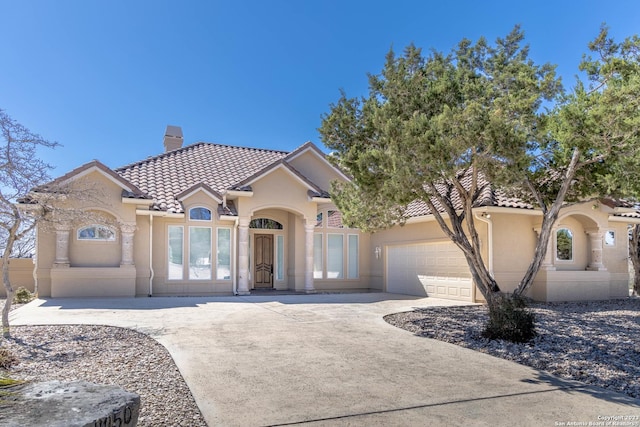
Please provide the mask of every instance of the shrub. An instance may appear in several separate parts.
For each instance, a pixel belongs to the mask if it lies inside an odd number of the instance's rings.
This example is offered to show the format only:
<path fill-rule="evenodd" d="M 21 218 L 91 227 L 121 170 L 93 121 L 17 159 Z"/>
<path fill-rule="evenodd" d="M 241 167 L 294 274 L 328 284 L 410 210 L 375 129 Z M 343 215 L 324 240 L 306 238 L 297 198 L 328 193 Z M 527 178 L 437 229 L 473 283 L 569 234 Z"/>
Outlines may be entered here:
<path fill-rule="evenodd" d="M 523 298 L 515 296 L 505 295 L 496 298 L 493 302 L 489 304 L 489 318 L 482 335 L 487 338 L 494 340 L 499 339 L 522 343 L 529 341 L 536 336 L 535 325 L 535 316 L 533 312 L 527 308 L 526 302 Z"/>
<path fill-rule="evenodd" d="M 16 291 L 14 295 L 13 302 L 19 304 L 25 304 L 33 300 L 34 299 L 34 295 L 28 290 L 24 287 L 19 287 Z"/>
<path fill-rule="evenodd" d="M 4 348 L 0 348 L 0 368 L 3 369 L 7 370 L 8 369 L 18 361 L 17 357 L 10 351 L 8 349 Z"/>

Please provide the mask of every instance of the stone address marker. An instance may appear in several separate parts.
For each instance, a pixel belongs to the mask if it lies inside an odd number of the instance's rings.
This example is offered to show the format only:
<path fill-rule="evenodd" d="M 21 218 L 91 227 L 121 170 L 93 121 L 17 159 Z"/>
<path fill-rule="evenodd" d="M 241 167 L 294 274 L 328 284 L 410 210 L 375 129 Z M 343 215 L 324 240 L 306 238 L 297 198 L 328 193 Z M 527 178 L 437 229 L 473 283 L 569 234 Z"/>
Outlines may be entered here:
<path fill-rule="evenodd" d="M 67 427 L 131 427 L 136 426 L 138 420 L 140 405 L 140 398 L 137 394 L 128 392 L 116 386 L 102 385 L 81 381 L 64 383 L 59 381 L 31 383 L 2 389 L 0 412 L 0 426 Z"/>

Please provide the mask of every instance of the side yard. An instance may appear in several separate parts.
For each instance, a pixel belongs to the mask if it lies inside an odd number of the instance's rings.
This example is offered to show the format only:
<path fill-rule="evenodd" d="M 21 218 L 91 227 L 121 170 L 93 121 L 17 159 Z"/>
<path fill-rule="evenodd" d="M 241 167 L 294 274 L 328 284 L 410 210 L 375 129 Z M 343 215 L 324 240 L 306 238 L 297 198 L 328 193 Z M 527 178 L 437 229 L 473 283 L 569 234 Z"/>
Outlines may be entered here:
<path fill-rule="evenodd" d="M 476 350 L 546 371 L 561 378 L 576 380 L 625 394 L 640 400 L 640 297 L 604 302 L 537 304 L 531 306 L 536 315 L 537 337 L 529 343 L 517 344 L 501 341 L 491 341 L 482 337 L 481 333 L 487 317 L 487 309 L 481 306 L 434 307 L 385 316 L 386 322 L 424 337 L 436 339 Z"/>

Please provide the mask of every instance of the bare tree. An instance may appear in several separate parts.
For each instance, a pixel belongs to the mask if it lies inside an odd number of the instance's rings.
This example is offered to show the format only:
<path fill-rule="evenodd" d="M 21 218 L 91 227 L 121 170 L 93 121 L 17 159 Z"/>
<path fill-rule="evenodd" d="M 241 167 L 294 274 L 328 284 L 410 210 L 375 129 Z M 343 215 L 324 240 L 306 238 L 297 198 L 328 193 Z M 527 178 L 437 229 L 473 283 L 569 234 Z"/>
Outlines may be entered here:
<path fill-rule="evenodd" d="M 14 291 L 9 279 L 9 260 L 14 250 L 15 242 L 19 241 L 32 232 L 36 224 L 35 220 L 25 221 L 25 214 L 17 205 L 18 200 L 27 196 L 30 190 L 34 187 L 43 184 L 49 180 L 49 173 L 54 167 L 38 158 L 38 148 L 54 148 L 60 145 L 56 142 L 51 142 L 34 133 L 7 115 L 5 111 L 0 109 L 0 129 L 2 136 L 0 148 L 0 228 L 4 231 L 6 239 L 3 246 L 2 257 L 2 278 L 7 297 L 2 313 L 3 333 L 5 337 L 9 335 L 9 326 L 8 315 L 13 297 Z"/>

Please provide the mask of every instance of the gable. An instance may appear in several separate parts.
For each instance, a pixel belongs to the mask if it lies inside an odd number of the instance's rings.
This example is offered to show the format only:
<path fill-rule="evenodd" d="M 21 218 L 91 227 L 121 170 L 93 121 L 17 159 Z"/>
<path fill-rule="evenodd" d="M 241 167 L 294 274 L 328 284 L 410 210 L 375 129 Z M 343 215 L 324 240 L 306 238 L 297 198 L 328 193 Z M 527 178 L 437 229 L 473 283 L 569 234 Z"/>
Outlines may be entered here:
<path fill-rule="evenodd" d="M 350 179 L 339 170 L 329 163 L 324 156 L 324 155 L 318 152 L 320 150 L 310 145 L 296 153 L 294 152 L 287 160 L 288 163 L 310 180 L 324 190 L 329 190 L 331 182 L 335 180 L 342 181 L 346 181 Z"/>

